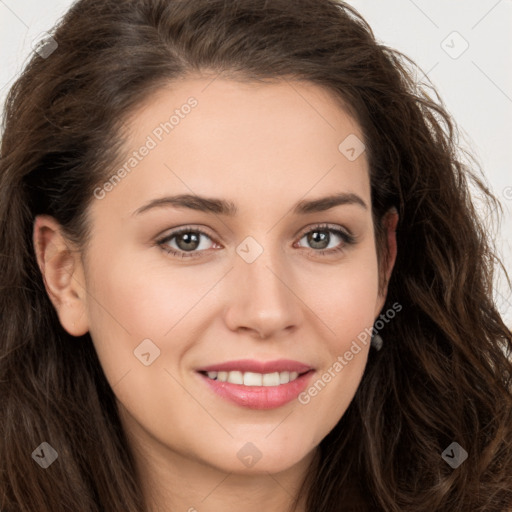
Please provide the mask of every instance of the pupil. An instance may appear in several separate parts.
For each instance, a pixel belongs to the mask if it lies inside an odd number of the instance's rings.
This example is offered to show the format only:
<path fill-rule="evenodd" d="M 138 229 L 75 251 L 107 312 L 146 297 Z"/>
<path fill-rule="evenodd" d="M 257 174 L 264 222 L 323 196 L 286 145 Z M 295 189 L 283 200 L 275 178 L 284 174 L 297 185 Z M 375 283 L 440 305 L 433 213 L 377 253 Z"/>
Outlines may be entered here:
<path fill-rule="evenodd" d="M 199 242 L 199 238 L 197 234 L 192 233 L 188 232 L 190 233 L 184 233 L 178 236 L 177 239 L 177 245 L 183 250 L 192 250 L 196 248 Z M 179 242 L 183 240 L 185 244 L 185 245 Z M 191 246 L 186 244 L 192 244 L 192 248 Z"/>
<path fill-rule="evenodd" d="M 308 241 L 312 246 L 314 248 L 323 249 L 328 246 L 329 238 L 329 234 L 324 231 L 312 231 L 308 236 Z M 324 243 L 327 242 L 327 244 Z"/>

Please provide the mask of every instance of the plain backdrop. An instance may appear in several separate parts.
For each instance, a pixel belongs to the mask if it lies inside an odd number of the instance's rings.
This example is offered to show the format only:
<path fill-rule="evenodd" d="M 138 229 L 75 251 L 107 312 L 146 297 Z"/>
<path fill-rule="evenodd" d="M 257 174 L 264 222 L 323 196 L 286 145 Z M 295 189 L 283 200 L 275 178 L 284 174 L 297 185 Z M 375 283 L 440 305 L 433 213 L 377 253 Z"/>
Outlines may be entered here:
<path fill-rule="evenodd" d="M 470 150 L 478 159 L 491 188 L 501 201 L 505 212 L 498 236 L 498 248 L 508 270 L 512 275 L 512 29 L 512 0 L 385 0 L 349 0 L 350 4 L 360 11 L 369 23 L 379 41 L 406 54 L 418 64 L 421 70 L 418 80 L 425 73 L 439 92 L 447 109 L 454 117 L 464 137 L 460 145 Z M 0 0 L 0 109 L 9 88 L 33 51 L 32 44 L 62 16 L 73 2 L 69 0 Z M 497 280 L 496 299 L 508 325 L 512 327 L 512 295 L 502 279 Z"/>

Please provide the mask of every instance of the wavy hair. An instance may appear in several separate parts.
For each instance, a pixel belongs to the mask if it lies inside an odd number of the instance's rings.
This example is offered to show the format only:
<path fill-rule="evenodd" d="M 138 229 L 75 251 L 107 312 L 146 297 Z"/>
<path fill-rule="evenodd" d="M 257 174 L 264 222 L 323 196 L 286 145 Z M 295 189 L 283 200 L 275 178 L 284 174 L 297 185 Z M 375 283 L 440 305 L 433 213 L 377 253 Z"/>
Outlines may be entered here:
<path fill-rule="evenodd" d="M 304 483 L 308 512 L 350 510 L 396 512 L 501 512 L 512 509 L 512 337 L 493 300 L 493 274 L 499 265 L 487 226 L 479 217 L 470 187 L 492 211 L 500 206 L 476 168 L 462 160 L 456 127 L 431 84 L 413 79 L 414 64 L 406 56 L 377 42 L 370 27 L 352 7 L 337 0 L 78 0 L 50 32 L 59 46 L 45 59 L 35 52 L 8 93 L 3 117 L 0 172 L 0 508 L 5 512 L 100 512 L 139 512 L 146 510 L 133 457 L 118 416 L 114 394 L 106 380 L 88 333 L 77 339 L 65 332 L 47 295 L 31 239 L 35 215 L 53 215 L 71 241 L 84 249 L 91 235 L 88 213 L 95 187 L 106 181 L 121 158 L 125 121 L 133 111 L 162 86 L 192 74 L 224 74 L 236 80 L 303 80 L 326 88 L 359 122 L 366 140 L 379 262 L 385 262 L 387 253 L 382 218 L 394 206 L 401 215 L 397 230 L 398 253 L 384 310 L 397 301 L 404 309 L 380 331 L 386 342 L 379 352 L 371 351 L 360 386 L 346 413 L 320 444 L 318 464 L 310 470 Z M 44 471 L 31 459 L 31 451 L 47 440 L 59 453 L 58 462 Z M 455 440 L 469 453 L 468 459 L 453 470 L 440 455 Z"/>

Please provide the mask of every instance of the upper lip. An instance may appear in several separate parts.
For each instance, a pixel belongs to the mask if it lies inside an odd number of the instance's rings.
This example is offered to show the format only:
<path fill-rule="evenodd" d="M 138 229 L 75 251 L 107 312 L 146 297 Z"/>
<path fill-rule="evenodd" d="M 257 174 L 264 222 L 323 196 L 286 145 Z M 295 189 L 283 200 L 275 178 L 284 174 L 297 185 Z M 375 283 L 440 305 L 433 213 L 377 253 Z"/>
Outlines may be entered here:
<path fill-rule="evenodd" d="M 211 365 L 199 368 L 197 371 L 203 372 L 218 371 L 235 371 L 261 373 L 261 374 L 287 371 L 294 372 L 303 373 L 313 369 L 311 366 L 297 361 L 284 359 L 269 361 L 262 361 L 245 359 L 243 360 L 235 360 Z"/>

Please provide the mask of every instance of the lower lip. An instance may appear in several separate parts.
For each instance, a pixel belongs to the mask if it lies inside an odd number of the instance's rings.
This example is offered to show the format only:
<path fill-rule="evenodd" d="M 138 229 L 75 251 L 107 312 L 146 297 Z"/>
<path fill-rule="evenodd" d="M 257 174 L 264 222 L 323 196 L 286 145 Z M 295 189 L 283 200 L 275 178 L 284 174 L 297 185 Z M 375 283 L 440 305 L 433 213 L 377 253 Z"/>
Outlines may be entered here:
<path fill-rule="evenodd" d="M 301 392 L 305 390 L 311 378 L 313 370 L 301 375 L 293 381 L 286 384 L 281 384 L 277 386 L 247 386 L 214 380 L 199 372 L 199 374 L 210 388 L 218 395 L 236 404 L 247 408 L 264 410 L 276 408 L 284 405 L 295 399 Z"/>

